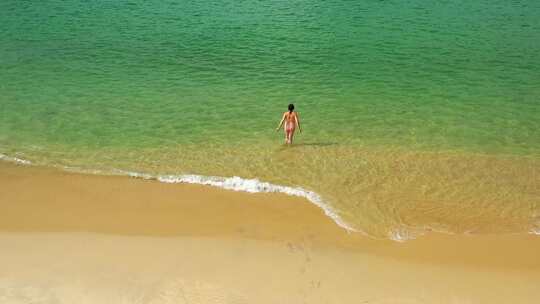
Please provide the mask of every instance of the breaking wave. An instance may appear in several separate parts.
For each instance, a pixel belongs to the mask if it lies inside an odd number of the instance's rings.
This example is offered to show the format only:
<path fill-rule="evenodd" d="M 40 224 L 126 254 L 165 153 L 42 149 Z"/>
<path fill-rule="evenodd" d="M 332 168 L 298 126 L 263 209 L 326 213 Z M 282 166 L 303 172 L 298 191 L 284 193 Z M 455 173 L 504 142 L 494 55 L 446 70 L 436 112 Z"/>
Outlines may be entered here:
<path fill-rule="evenodd" d="M 352 227 L 341 218 L 333 208 L 323 201 L 320 195 L 315 192 L 299 187 L 292 187 L 273 184 L 255 179 L 246 179 L 236 176 L 230 177 L 208 176 L 190 174 L 174 175 L 153 175 L 145 173 L 134 172 L 114 169 L 110 172 L 92 169 L 92 170 L 68 166 L 62 166 L 61 169 L 76 172 L 90 174 L 105 174 L 123 175 L 131 177 L 154 180 L 164 183 L 180 183 L 205 185 L 229 190 L 252 193 L 281 193 L 292 196 L 302 197 L 306 199 L 323 210 L 326 216 L 330 218 L 339 226 L 350 232 L 358 232 L 360 231 Z M 32 162 L 23 159 L 0 154 L 0 160 L 11 162 L 23 165 L 32 165 Z"/>
<path fill-rule="evenodd" d="M 323 212 L 339 226 L 349 232 L 359 232 L 364 234 L 369 237 L 374 237 L 354 227 L 341 218 L 338 212 L 330 205 L 316 192 L 300 187 L 287 186 L 274 184 L 256 179 L 247 179 L 236 176 L 230 177 L 197 175 L 195 174 L 159 175 L 115 169 L 109 170 L 91 169 L 69 166 L 51 165 L 62 170 L 86 174 L 99 175 L 117 175 L 143 179 L 154 180 L 159 182 L 173 184 L 177 183 L 182 184 L 196 184 L 221 188 L 221 189 L 251 193 L 279 193 L 304 198 L 323 210 Z M 389 239 L 399 242 L 403 242 L 414 239 L 424 234 L 428 231 L 436 231 L 446 233 L 451 233 L 446 230 L 439 231 L 430 227 L 423 227 L 423 228 L 404 226 L 398 226 L 389 230 L 386 235 Z M 28 160 L 0 153 L 0 161 L 5 161 L 21 165 L 41 165 Z M 529 234 L 540 235 L 540 223 L 527 230 Z"/>
<path fill-rule="evenodd" d="M 330 217 L 337 225 L 350 232 L 360 232 L 352 227 L 343 220 L 333 208 L 323 201 L 320 195 L 315 192 L 299 187 L 292 187 L 273 184 L 255 179 L 246 179 L 236 176 L 230 177 L 208 176 L 188 174 L 182 175 L 153 175 L 141 173 L 116 170 L 116 173 L 137 178 L 150 179 L 165 183 L 178 183 L 195 184 L 211 186 L 229 190 L 253 193 L 282 193 L 292 196 L 303 197 L 323 210 L 326 216 Z"/>
<path fill-rule="evenodd" d="M 0 160 L 6 161 L 19 164 L 26 165 L 31 165 L 32 163 L 30 161 L 15 157 L 11 157 L 0 153 Z"/>

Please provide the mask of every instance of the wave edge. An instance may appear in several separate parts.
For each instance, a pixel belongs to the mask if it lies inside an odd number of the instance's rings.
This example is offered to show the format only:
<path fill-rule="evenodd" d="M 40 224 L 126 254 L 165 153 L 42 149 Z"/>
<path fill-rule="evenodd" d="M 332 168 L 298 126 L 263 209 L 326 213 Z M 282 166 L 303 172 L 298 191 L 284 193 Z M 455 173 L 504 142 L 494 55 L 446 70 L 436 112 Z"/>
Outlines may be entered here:
<path fill-rule="evenodd" d="M 0 153 L 0 160 L 6 161 L 8 162 L 15 163 L 23 165 L 31 165 L 32 163 L 32 162 L 27 160 L 15 157 L 13 157 Z"/>
<path fill-rule="evenodd" d="M 73 166 L 55 165 L 50 165 L 51 167 L 71 172 L 96 175 L 116 175 L 142 179 L 153 180 L 164 183 L 175 183 L 196 184 L 215 187 L 227 190 L 252 193 L 282 193 L 287 195 L 301 197 L 306 199 L 311 203 L 323 210 L 324 214 L 334 221 L 334 223 L 348 232 L 358 232 L 363 234 L 368 237 L 374 237 L 362 231 L 353 227 L 343 220 L 337 212 L 331 206 L 326 203 L 318 193 L 299 187 L 293 187 L 274 184 L 256 179 L 247 179 L 236 176 L 230 177 L 210 176 L 191 174 L 167 175 L 157 175 L 117 169 L 108 170 L 92 169 L 87 169 Z M 409 227 L 394 227 L 394 228 L 387 232 L 387 238 L 397 242 L 404 242 L 415 239 L 429 231 L 436 231 L 436 229 L 423 227 L 425 228 L 420 230 Z M 0 161 L 5 161 L 19 165 L 30 166 L 43 165 L 28 160 L 0 153 Z M 526 233 L 540 236 L 540 223 L 526 231 Z M 438 231 L 443 233 L 450 233 L 447 231 Z"/>
<path fill-rule="evenodd" d="M 252 193 L 281 193 L 292 196 L 303 197 L 318 207 L 322 209 L 326 216 L 330 218 L 340 227 L 344 229 L 348 232 L 361 232 L 351 226 L 343 220 L 333 208 L 323 201 L 320 195 L 315 192 L 299 187 L 292 187 L 273 184 L 255 179 L 246 179 L 236 176 L 231 177 L 209 176 L 191 174 L 169 175 L 155 175 L 144 173 L 114 169 L 110 172 L 102 170 L 91 169 L 86 169 L 69 166 L 53 166 L 67 171 L 90 174 L 119 175 L 158 181 L 164 183 L 175 183 L 198 184 L 216 187 L 228 190 Z M 14 163 L 22 165 L 35 165 L 31 161 L 15 157 L 10 156 L 0 153 L 0 160 Z"/>
<path fill-rule="evenodd" d="M 336 211 L 323 200 L 320 195 L 315 192 L 299 187 L 292 187 L 274 184 L 256 179 L 247 179 L 236 176 L 230 177 L 210 176 L 191 174 L 169 175 L 154 175 L 143 173 L 118 170 L 114 170 L 119 174 L 137 178 L 156 180 L 163 183 L 175 183 L 196 184 L 210 186 L 228 190 L 252 193 L 281 193 L 292 196 L 303 197 L 318 207 L 322 209 L 326 216 L 330 218 L 340 227 L 344 229 L 348 232 L 361 232 L 352 227 L 341 218 Z"/>

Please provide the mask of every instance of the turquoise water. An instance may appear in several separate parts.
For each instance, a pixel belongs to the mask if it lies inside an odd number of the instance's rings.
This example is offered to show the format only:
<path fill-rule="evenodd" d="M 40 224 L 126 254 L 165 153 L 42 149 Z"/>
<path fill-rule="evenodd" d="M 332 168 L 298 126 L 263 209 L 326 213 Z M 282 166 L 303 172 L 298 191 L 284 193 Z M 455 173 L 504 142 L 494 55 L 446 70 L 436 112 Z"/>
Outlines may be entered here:
<path fill-rule="evenodd" d="M 458 193 L 452 203 L 466 208 L 478 203 L 478 218 L 487 204 L 503 205 L 509 196 L 518 216 L 496 214 L 497 222 L 520 222 L 520 230 L 540 218 L 538 184 L 540 145 L 540 2 L 531 0 L 377 1 L 60 1 L 26 2 L 9 0 L 0 2 L 0 153 L 24 157 L 37 163 L 107 169 L 115 168 L 154 173 L 186 173 L 266 179 L 278 184 L 301 186 L 317 192 L 360 229 L 367 232 L 374 223 L 384 222 L 375 234 L 398 227 L 455 226 L 463 221 L 448 221 L 450 209 L 423 218 L 404 220 L 404 211 L 396 210 L 397 205 L 417 206 L 425 202 L 414 189 L 420 179 L 437 193 Z M 302 119 L 304 133 L 297 136 L 297 146 L 291 150 L 281 147 L 282 135 L 273 131 L 290 101 L 295 103 Z M 465 165 L 460 172 L 447 162 L 448 157 L 459 157 Z M 293 175 L 280 172 L 284 163 L 299 168 Z M 452 191 L 441 181 L 463 179 Z M 437 202 L 448 199 L 448 195 L 428 196 L 430 201 Z M 407 194 L 383 189 L 407 186 Z M 459 231 L 481 229 L 472 224 L 463 224 Z M 411 182 L 391 181 L 398 175 Z M 480 192 L 496 192 L 489 199 Z M 379 181 L 372 189 L 366 180 Z M 385 169 L 400 161 L 395 170 Z M 493 168 L 490 160 L 503 165 Z M 468 172 L 478 164 L 477 172 Z M 352 191 L 351 185 L 362 186 Z"/>

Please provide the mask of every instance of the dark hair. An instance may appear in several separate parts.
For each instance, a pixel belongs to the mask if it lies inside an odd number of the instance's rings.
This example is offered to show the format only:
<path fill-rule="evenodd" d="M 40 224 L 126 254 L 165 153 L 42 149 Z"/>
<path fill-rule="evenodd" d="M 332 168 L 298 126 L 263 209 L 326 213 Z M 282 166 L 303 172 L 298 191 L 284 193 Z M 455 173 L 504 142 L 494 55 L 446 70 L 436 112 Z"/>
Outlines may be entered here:
<path fill-rule="evenodd" d="M 292 103 L 288 105 L 289 114 L 290 112 L 291 114 L 294 109 L 294 103 L 293 105 Z"/>

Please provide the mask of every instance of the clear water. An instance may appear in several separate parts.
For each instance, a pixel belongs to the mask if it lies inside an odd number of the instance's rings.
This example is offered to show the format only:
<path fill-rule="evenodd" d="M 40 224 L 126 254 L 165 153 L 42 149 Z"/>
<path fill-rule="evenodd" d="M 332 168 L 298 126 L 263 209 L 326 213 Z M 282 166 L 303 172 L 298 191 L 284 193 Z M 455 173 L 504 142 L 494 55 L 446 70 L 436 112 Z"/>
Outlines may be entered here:
<path fill-rule="evenodd" d="M 0 2 L 0 153 L 22 157 L 44 165 L 67 165 L 108 170 L 113 168 L 155 174 L 195 174 L 255 178 L 283 185 L 300 186 L 318 193 L 351 225 L 373 236 L 406 235 L 427 229 L 461 232 L 524 231 L 540 226 L 540 2 L 531 0 L 367 1 L 75 1 L 22 2 L 9 0 Z M 295 148 L 282 147 L 282 134 L 273 131 L 289 102 L 294 102 L 301 116 L 304 132 L 297 135 Z"/>

